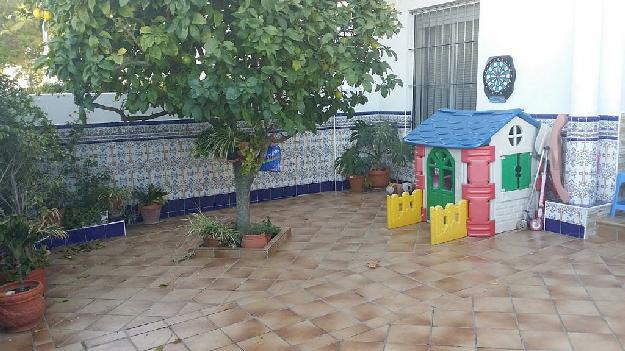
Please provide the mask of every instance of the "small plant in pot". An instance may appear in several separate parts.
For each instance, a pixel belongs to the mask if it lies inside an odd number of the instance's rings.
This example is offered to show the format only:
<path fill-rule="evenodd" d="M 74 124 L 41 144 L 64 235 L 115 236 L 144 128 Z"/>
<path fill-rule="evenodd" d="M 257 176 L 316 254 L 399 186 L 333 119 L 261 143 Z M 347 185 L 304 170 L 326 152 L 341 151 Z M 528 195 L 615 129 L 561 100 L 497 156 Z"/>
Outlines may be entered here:
<path fill-rule="evenodd" d="M 189 219 L 190 222 L 187 231 L 187 235 L 192 236 L 198 236 L 203 238 L 204 247 L 216 247 L 220 246 L 233 247 L 238 247 L 240 243 L 240 234 L 234 229 L 232 225 L 216 218 L 212 218 L 200 213 L 192 215 Z"/>
<path fill-rule="evenodd" d="M 277 226 L 272 223 L 268 216 L 266 219 L 258 223 L 252 224 L 243 237 L 240 245 L 244 248 L 264 248 L 272 238 L 276 236 L 281 232 L 281 228 Z"/>
<path fill-rule="evenodd" d="M 17 281 L 0 286 L 0 327 L 13 332 L 17 332 L 29 330 L 36 326 L 41 319 L 45 310 L 45 302 L 43 297 L 44 289 L 44 283 L 40 281 L 25 279 L 27 266 L 36 265 L 36 255 L 34 246 L 36 242 L 48 236 L 59 237 L 65 236 L 65 232 L 61 228 L 48 224 L 45 220 L 30 219 L 23 215 L 16 215 L 3 216 L 0 220 L 0 250 L 4 253 L 3 257 L 7 266 L 14 267 L 17 274 Z"/>
<path fill-rule="evenodd" d="M 412 148 L 403 144 L 399 136 L 396 125 L 389 123 L 368 124 L 362 121 L 357 121 L 350 137 L 353 147 L 357 149 L 360 154 L 370 160 L 370 168 L 368 174 L 368 178 L 373 188 L 385 188 L 389 183 L 390 173 L 389 169 L 391 165 L 403 165 L 411 158 Z"/>
<path fill-rule="evenodd" d="M 109 217 L 114 220 L 116 219 L 120 219 L 124 216 L 125 208 L 125 204 L 129 197 L 129 193 L 126 188 L 114 186 L 109 186 L 106 190 L 102 195 L 104 201 L 108 202 Z"/>
<path fill-rule="evenodd" d="M 370 168 L 370 164 L 369 160 L 363 157 L 355 146 L 353 146 L 345 150 L 345 151 L 341 156 L 336 159 L 336 166 L 337 170 L 341 175 L 349 180 L 350 187 L 350 191 L 355 192 L 364 192 L 365 178 Z"/>
<path fill-rule="evenodd" d="M 152 184 L 149 184 L 147 188 L 141 189 L 137 189 L 133 192 L 135 197 L 139 202 L 139 210 L 145 224 L 154 224 L 159 223 L 162 206 L 167 202 L 167 197 L 168 193 Z"/>

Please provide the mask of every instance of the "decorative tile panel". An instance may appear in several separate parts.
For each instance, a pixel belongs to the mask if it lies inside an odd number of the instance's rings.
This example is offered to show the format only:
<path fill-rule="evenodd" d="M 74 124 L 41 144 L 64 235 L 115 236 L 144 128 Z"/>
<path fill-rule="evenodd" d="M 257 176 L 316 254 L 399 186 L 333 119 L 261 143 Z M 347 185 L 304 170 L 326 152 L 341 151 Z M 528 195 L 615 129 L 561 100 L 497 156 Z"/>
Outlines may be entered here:
<path fill-rule="evenodd" d="M 209 125 L 186 120 L 127 122 L 96 124 L 86 126 L 76 151 L 78 158 L 95 160 L 102 169 L 109 172 L 117 185 L 133 188 L 151 183 L 162 187 L 170 193 L 170 199 L 175 200 L 213 198 L 202 200 L 207 203 L 233 205 L 235 200 L 222 201 L 223 195 L 229 198 L 234 191 L 232 170 L 230 163 L 206 158 L 195 158 L 192 153 L 194 146 L 194 137 Z M 356 119 L 374 123 L 386 121 L 396 123 L 402 136 L 405 128 L 409 128 L 411 117 L 403 112 L 375 112 L 359 113 L 349 121 L 346 116 L 339 116 L 319 127 L 316 133 L 307 132 L 299 134 L 280 145 L 282 153 L 281 172 L 260 172 L 254 182 L 252 188 L 256 201 L 314 191 L 342 189 L 344 180 L 335 170 L 334 160 L 348 147 L 351 127 Z M 393 172 L 407 180 L 415 178 L 409 165 Z M 180 210 L 177 202 L 172 201 L 167 212 L 185 211 L 184 202 Z M 73 130 L 66 126 L 59 126 L 60 135 L 67 135 Z"/>

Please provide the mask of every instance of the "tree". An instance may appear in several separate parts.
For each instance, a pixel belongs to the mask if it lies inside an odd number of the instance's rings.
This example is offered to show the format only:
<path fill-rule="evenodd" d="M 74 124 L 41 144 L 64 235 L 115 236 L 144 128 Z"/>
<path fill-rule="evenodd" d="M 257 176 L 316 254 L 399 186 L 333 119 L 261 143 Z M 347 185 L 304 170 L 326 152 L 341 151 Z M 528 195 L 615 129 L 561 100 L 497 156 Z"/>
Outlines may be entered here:
<path fill-rule="evenodd" d="M 379 92 L 385 96 L 401 81 L 391 71 L 384 57 L 395 58 L 395 53 L 377 40 L 390 37 L 400 31 L 396 10 L 384 0 L 177 0 L 54 0 L 44 5 L 56 14 L 51 27 L 50 55 L 42 62 L 74 92 L 77 103 L 87 109 L 100 108 L 116 112 L 125 120 L 149 119 L 167 114 L 209 122 L 211 127 L 201 132 L 197 140 L 197 153 L 229 160 L 233 166 L 237 199 L 237 227 L 243 232 L 249 225 L 249 191 L 263 159 L 265 150 L 273 142 L 280 142 L 298 132 L 312 130 L 335 115 L 339 110 L 352 115 L 355 107 L 367 101 L 366 93 Z M 101 105 L 94 100 L 106 91 L 116 92 L 123 101 L 121 108 Z M 150 107 L 162 108 L 161 112 L 144 115 Z"/>
<path fill-rule="evenodd" d="M 0 207 L 0 215 L 14 214 L 19 215 L 31 215 L 45 207 L 45 196 L 53 178 L 49 171 L 53 170 L 57 164 L 63 157 L 63 149 L 59 142 L 55 127 L 47 118 L 44 112 L 32 103 L 32 99 L 26 92 L 19 88 L 15 82 L 4 75 L 0 74 L 0 151 Z"/>
<path fill-rule="evenodd" d="M 41 23 L 32 17 L 30 10 L 23 4 L 24 0 L 0 0 L 0 74 L 6 66 L 11 66 L 20 68 L 18 74 L 24 76 L 28 81 L 30 85 L 37 85 L 42 78 L 42 74 L 34 69 L 34 62 L 41 52 L 42 40 Z"/>

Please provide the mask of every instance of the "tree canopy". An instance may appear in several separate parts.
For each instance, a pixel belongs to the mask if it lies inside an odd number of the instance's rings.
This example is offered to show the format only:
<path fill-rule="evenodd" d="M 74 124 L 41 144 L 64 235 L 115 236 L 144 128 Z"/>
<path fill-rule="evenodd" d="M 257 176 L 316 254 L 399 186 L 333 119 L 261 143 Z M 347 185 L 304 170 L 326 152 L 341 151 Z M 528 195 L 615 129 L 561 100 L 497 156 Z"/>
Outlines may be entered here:
<path fill-rule="evenodd" d="M 0 0 L 0 74 L 2 69 L 8 66 L 21 67 L 21 74 L 27 78 L 31 84 L 37 84 L 41 79 L 41 72 L 36 72 L 33 67 L 35 59 L 40 55 L 42 43 L 41 23 L 33 18 L 28 8 L 23 4 L 24 0 Z"/>
<path fill-rule="evenodd" d="M 395 10 L 383 0 L 363 0 L 339 2 L 335 0 L 136 0 L 54 0 L 45 5 L 54 12 L 49 56 L 45 63 L 53 74 L 70 85 L 75 94 L 87 94 L 86 105 L 100 92 L 114 92 L 127 95 L 121 117 L 126 120 L 151 118 L 155 115 L 132 117 L 130 113 L 145 112 L 151 107 L 163 108 L 167 113 L 211 122 L 215 125 L 233 125 L 242 120 L 252 125 L 262 123 L 284 129 L 290 133 L 312 129 L 334 115 L 337 110 L 352 112 L 355 106 L 367 102 L 364 92 L 379 91 L 385 96 L 399 81 L 383 58 L 395 56 L 391 49 L 380 44 L 378 40 L 396 34 L 399 26 Z M 344 83 L 356 89 L 343 92 Z"/>
<path fill-rule="evenodd" d="M 144 120 L 169 114 L 209 122 L 210 127 L 199 135 L 197 146 L 199 153 L 233 161 L 237 193 L 238 227 L 249 226 L 249 189 L 269 144 L 307 130 L 313 130 L 340 111 L 353 115 L 356 106 L 367 102 L 366 93 L 378 92 L 385 96 L 401 81 L 392 73 L 387 59 L 395 57 L 395 53 L 380 41 L 397 33 L 400 26 L 395 9 L 384 0 L 84 0 L 47 0 L 41 5 L 53 12 L 48 56 L 40 61 L 73 92 L 77 103 L 87 109 L 100 108 L 116 112 L 125 120 Z M 116 92 L 123 102 L 121 107 L 103 106 L 95 100 L 103 92 Z"/>

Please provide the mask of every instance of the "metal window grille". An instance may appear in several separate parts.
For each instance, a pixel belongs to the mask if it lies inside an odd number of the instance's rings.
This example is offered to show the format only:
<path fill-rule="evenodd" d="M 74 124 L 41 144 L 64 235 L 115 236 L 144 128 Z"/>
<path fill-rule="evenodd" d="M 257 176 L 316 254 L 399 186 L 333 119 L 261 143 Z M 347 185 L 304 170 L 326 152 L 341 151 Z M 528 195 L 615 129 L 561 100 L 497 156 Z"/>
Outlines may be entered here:
<path fill-rule="evenodd" d="M 477 96 L 477 72 L 479 17 L 479 0 L 462 0 L 431 7 L 419 9 L 412 12 L 414 19 L 414 49 L 413 104 L 413 123 L 417 124 L 426 119 L 440 108 L 475 109 Z"/>

